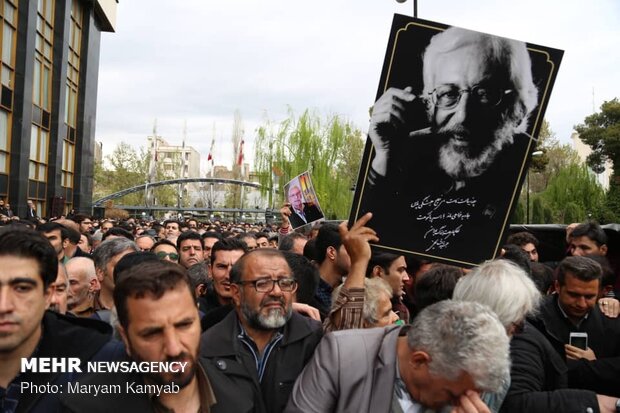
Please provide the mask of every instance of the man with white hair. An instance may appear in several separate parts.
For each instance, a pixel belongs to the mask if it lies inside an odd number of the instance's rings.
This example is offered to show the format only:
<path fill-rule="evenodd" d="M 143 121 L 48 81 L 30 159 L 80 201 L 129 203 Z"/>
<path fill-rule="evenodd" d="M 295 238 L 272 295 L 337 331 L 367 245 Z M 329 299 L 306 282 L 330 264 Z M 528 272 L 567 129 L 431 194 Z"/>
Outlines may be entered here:
<path fill-rule="evenodd" d="M 497 391 L 508 374 L 510 366 L 508 337 L 497 317 L 488 307 L 475 303 L 446 300 L 427 307 L 416 318 L 411 326 L 397 326 L 380 329 L 348 330 L 329 334 L 321 341 L 308 365 L 296 382 L 285 412 L 355 412 L 422 411 L 426 408 L 438 410 L 452 403 L 460 412 L 475 413 L 490 412 L 478 395 L 478 391 Z"/>
<path fill-rule="evenodd" d="M 67 262 L 66 266 L 71 294 L 68 301 L 68 308 L 70 312 L 79 317 L 89 317 L 95 312 L 94 303 L 94 295 L 101 287 L 97 278 L 94 263 L 92 259 L 84 257 L 75 257 Z"/>
<path fill-rule="evenodd" d="M 479 231 L 477 245 L 495 245 L 509 207 L 531 139 L 526 135 L 529 114 L 536 108 L 538 92 L 533 80 L 530 58 L 525 43 L 453 27 L 433 36 L 423 56 L 423 89 L 417 92 L 410 86 L 403 89 L 391 87 L 374 104 L 368 134 L 374 149 L 363 192 L 363 212 L 370 211 L 374 213 L 372 228 L 393 228 L 393 217 L 405 217 L 403 228 L 423 234 L 423 250 L 438 252 L 451 248 L 466 262 L 479 262 L 487 256 L 472 257 L 470 240 L 462 236 L 466 229 L 484 227 L 487 231 Z M 380 231 L 382 245 L 401 247 L 403 242 L 408 242 L 402 231 Z"/>

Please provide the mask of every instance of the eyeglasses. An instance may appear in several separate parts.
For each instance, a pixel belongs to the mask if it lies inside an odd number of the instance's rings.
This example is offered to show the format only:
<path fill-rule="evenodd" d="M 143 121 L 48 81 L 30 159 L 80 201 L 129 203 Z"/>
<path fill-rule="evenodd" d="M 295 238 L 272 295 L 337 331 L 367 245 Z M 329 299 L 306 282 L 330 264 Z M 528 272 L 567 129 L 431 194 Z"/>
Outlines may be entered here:
<path fill-rule="evenodd" d="M 268 293 L 272 291 L 277 283 L 281 291 L 286 292 L 291 292 L 295 290 L 297 286 L 297 281 L 293 278 L 280 278 L 275 280 L 268 278 L 264 278 L 251 281 L 240 281 L 236 284 L 245 285 L 250 284 L 254 287 L 257 292 Z"/>
<path fill-rule="evenodd" d="M 480 106 L 487 107 L 491 107 L 499 105 L 505 95 L 512 93 L 512 89 L 487 88 L 479 85 L 475 85 L 471 88 L 459 89 L 455 84 L 446 84 L 438 87 L 429 93 L 432 101 L 437 107 L 447 109 L 452 108 L 458 104 L 463 93 L 467 92 Z"/>
<path fill-rule="evenodd" d="M 168 253 L 161 251 L 156 253 L 156 256 L 161 260 L 166 259 L 164 258 L 169 257 L 171 260 L 176 261 L 179 259 L 179 255 L 176 253 L 170 252 L 172 253 Z"/>

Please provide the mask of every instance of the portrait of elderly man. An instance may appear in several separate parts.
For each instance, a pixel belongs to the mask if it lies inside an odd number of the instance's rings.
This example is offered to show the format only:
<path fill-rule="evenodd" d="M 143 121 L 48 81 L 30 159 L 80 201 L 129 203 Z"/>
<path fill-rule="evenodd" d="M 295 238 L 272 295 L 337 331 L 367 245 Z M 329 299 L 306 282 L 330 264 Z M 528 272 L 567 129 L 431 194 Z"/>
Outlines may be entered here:
<path fill-rule="evenodd" d="M 391 63 L 384 71 L 386 78 L 384 91 L 373 106 L 368 135 L 373 148 L 367 147 L 358 190 L 353 219 L 370 210 L 375 216 L 370 224 L 377 232 L 382 245 L 474 264 L 491 257 L 497 249 L 502 230 L 523 174 L 528 153 L 534 150 L 536 142 L 531 138 L 533 110 L 539 105 L 539 91 L 535 85 L 542 79 L 535 78 L 531 53 L 522 42 L 454 27 L 442 31 L 419 28 L 421 35 L 396 35 Z M 428 45 L 419 44 L 430 37 Z M 420 236 L 411 237 L 411 231 Z"/>
<path fill-rule="evenodd" d="M 290 182 L 287 189 L 287 197 L 288 201 L 287 205 L 290 211 L 288 217 L 293 228 L 297 228 L 322 218 L 324 217 L 320 209 L 314 204 L 305 201 L 298 179 L 296 179 Z"/>

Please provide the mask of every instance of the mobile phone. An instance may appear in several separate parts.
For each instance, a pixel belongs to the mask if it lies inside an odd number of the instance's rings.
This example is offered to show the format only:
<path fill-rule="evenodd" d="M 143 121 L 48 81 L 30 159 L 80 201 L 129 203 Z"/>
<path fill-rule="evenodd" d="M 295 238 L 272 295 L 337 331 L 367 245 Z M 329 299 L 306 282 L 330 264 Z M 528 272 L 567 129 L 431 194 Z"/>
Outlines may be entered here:
<path fill-rule="evenodd" d="M 572 346 L 577 347 L 581 349 L 586 350 L 588 346 L 588 334 L 583 332 L 571 332 L 569 338 L 569 344 Z"/>

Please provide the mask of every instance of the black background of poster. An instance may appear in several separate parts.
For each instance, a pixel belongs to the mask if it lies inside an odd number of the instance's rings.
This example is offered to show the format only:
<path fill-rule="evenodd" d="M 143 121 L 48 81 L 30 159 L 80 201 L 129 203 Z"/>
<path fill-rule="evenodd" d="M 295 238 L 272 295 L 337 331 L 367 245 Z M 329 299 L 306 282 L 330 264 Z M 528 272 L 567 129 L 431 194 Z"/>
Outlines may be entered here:
<path fill-rule="evenodd" d="M 522 156 L 522 167 L 515 182 L 509 183 L 514 189 L 512 199 L 508 201 L 507 209 L 501 211 L 503 224 L 498 228 L 470 228 L 470 233 L 462 233 L 469 241 L 443 251 L 425 252 L 421 234 L 411 232 L 417 228 L 409 228 L 404 219 L 394 213 L 390 223 L 381 222 L 375 226 L 372 219 L 368 225 L 377 231 L 380 241 L 373 248 L 389 252 L 414 254 L 420 258 L 462 266 L 473 266 L 487 259 L 494 258 L 499 252 L 508 220 L 518 201 L 521 186 L 525 178 L 531 155 L 536 146 L 534 141 L 530 141 L 529 146 Z M 395 15 L 393 22 L 377 94 L 377 99 L 390 87 L 404 88 L 410 85 L 416 94 L 423 89 L 422 68 L 422 56 L 432 37 L 451 26 L 401 15 Z M 563 51 L 526 42 L 532 64 L 532 74 L 534 82 L 539 91 L 538 104 L 530 115 L 527 133 L 536 138 L 541 127 L 544 114 L 562 57 Z M 350 225 L 366 211 L 363 199 L 367 174 L 374 154 L 371 142 L 367 139 L 359 173 L 351 213 L 349 219 Z M 415 110 L 417 115 L 407 121 L 412 130 L 419 130 L 431 126 L 424 112 L 423 103 L 419 103 Z M 481 231 L 492 231 L 493 242 L 477 243 Z M 411 185 L 415 185 L 414 177 L 407 177 Z M 390 209 L 392 205 L 386 204 L 380 208 Z M 381 242 L 387 238 L 389 242 Z"/>

